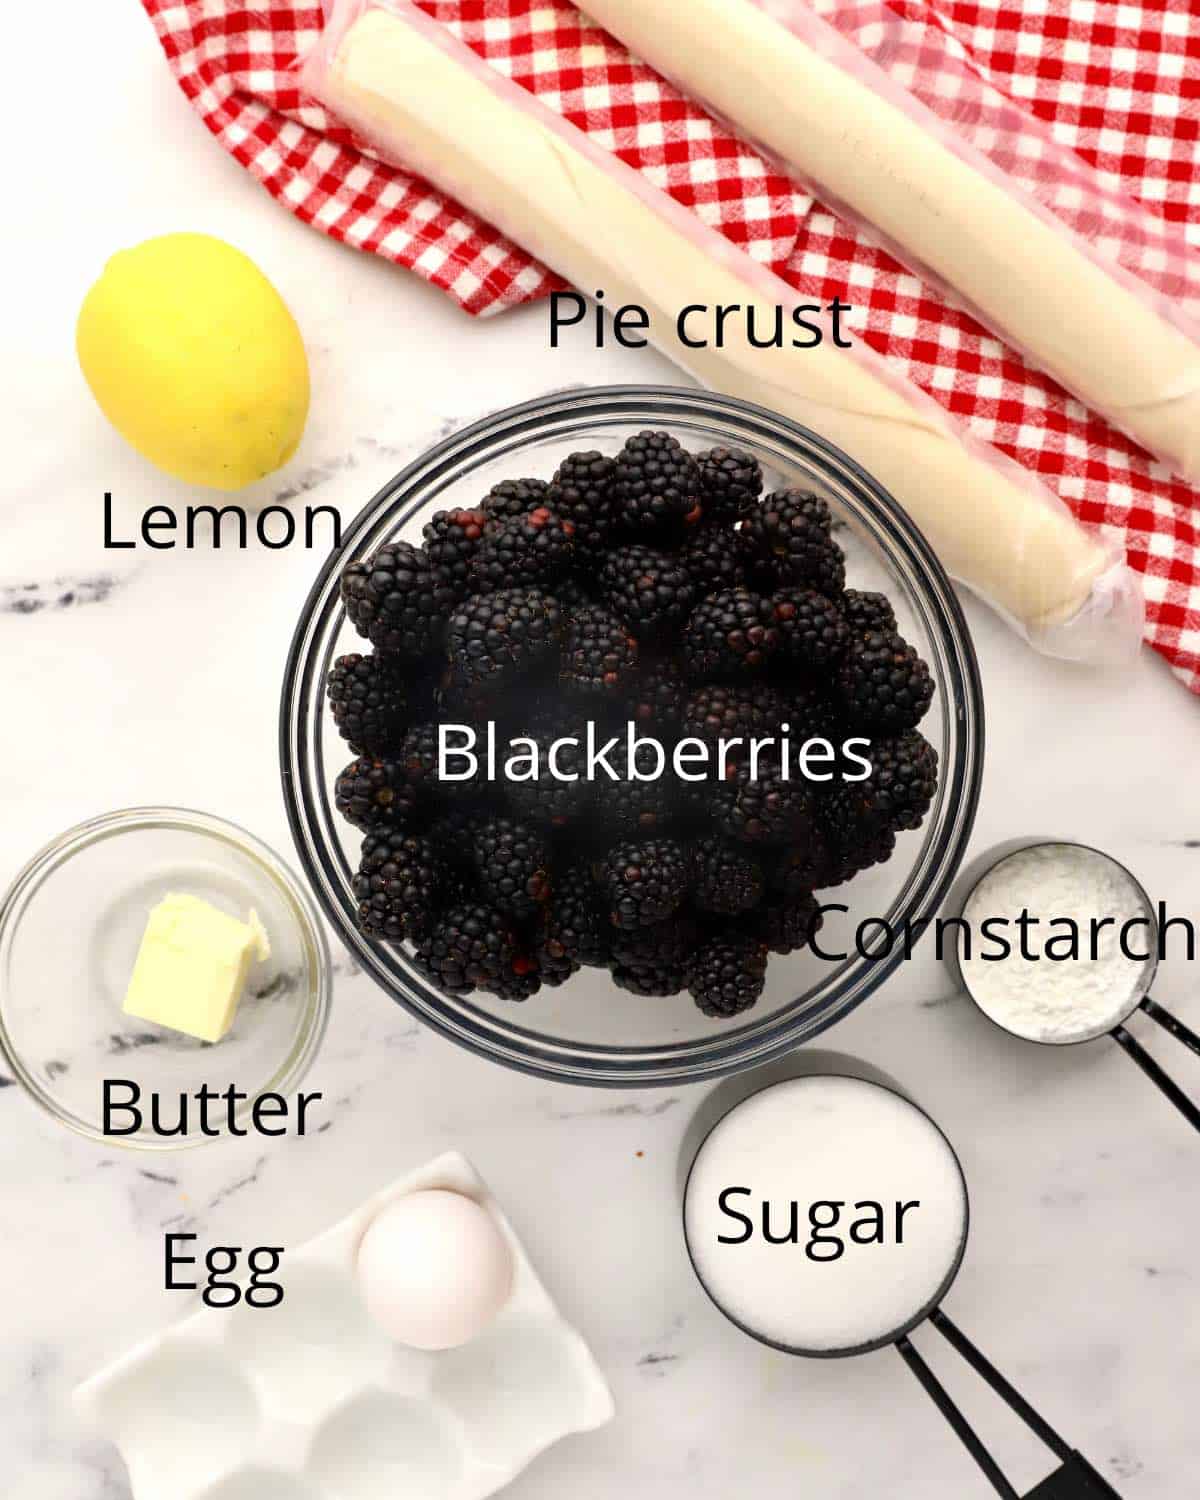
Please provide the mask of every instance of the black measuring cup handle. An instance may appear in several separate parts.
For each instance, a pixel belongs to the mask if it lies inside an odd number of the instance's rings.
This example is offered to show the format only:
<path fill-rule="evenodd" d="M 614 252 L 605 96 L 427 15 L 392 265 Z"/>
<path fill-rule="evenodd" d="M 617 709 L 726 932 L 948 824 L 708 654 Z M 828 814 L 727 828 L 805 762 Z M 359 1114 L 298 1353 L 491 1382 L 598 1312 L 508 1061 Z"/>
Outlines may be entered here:
<path fill-rule="evenodd" d="M 1200 1132 L 1200 1106 L 1188 1096 L 1144 1047 L 1121 1024 L 1110 1033 L 1113 1037 L 1163 1094 L 1184 1116 L 1196 1130 Z M 1200 1056 L 1200 1037 L 1176 1017 L 1147 995 L 1140 1003 L 1140 1007 L 1181 1044 Z"/>
<path fill-rule="evenodd" d="M 1001 1500 L 1122 1500 L 1118 1494 L 1078 1452 L 1074 1451 L 938 1307 L 927 1319 L 956 1351 L 1059 1460 L 1058 1468 L 1024 1496 L 1011 1484 L 958 1407 L 905 1334 L 895 1343 L 899 1353 L 968 1451 Z"/>

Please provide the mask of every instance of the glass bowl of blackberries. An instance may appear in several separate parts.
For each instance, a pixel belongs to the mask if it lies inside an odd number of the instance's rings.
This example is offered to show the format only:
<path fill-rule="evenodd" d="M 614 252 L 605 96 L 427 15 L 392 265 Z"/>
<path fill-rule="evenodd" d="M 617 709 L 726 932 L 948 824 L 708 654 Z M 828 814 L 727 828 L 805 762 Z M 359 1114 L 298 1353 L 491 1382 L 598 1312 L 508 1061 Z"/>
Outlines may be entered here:
<path fill-rule="evenodd" d="M 982 704 L 976 660 L 962 613 L 943 569 L 912 521 L 871 477 L 824 438 L 757 406 L 691 389 L 624 387 L 570 391 L 507 409 L 449 436 L 402 472 L 358 514 L 312 589 L 292 644 L 281 709 L 282 784 L 299 853 L 322 908 L 355 959 L 395 1001 L 442 1034 L 486 1057 L 539 1076 L 593 1085 L 676 1085 L 763 1063 L 816 1036 L 860 1004 L 904 961 L 956 875 L 972 827 L 982 766 Z"/>

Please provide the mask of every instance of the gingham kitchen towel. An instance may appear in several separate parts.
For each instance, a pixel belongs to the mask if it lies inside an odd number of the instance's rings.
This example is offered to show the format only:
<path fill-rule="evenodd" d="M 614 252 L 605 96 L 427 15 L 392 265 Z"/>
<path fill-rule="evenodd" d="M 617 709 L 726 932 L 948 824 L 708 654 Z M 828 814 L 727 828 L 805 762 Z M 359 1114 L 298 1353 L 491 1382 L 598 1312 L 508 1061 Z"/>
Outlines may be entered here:
<path fill-rule="evenodd" d="M 488 60 L 802 290 L 827 298 L 839 293 L 861 311 L 863 337 L 980 434 L 1044 477 L 1083 521 L 1119 531 L 1131 565 L 1143 575 L 1148 602 L 1147 639 L 1192 691 L 1200 694 L 1200 497 L 913 277 L 644 66 L 562 0 L 418 0 L 422 7 Z M 420 180 L 357 151 L 350 136 L 298 92 L 295 61 L 315 40 L 323 21 L 319 0 L 143 0 L 179 84 L 220 143 L 295 215 L 331 236 L 416 271 L 478 316 L 544 296 L 560 282 L 516 246 Z M 1046 121 L 1056 138 L 1161 217 L 1181 223 L 1200 247 L 1200 20 L 1189 15 L 1188 0 L 1025 0 L 1019 5 L 972 0 L 884 0 L 889 10 L 940 29 L 986 81 Z M 813 6 L 853 34 L 854 8 L 817 0 Z"/>

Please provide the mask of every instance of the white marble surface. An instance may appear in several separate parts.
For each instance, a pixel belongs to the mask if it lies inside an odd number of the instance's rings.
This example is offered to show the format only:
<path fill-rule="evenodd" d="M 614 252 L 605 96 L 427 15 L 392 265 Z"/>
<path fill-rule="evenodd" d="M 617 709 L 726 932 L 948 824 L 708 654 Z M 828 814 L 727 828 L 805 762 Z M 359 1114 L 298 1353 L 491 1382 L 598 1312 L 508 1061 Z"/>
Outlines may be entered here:
<path fill-rule="evenodd" d="M 104 553 L 100 498 L 110 488 L 125 515 L 185 494 L 128 455 L 90 404 L 72 360 L 76 304 L 109 250 L 155 232 L 196 227 L 227 236 L 263 261 L 295 309 L 314 354 L 315 420 L 288 477 L 352 511 L 399 463 L 453 423 L 558 385 L 672 377 L 656 356 L 551 353 L 540 309 L 475 325 L 413 279 L 329 244 L 290 221 L 222 156 L 175 93 L 137 4 L 70 7 L 71 46 L 61 47 L 62 10 L 18 7 L 5 108 L 17 140 L 4 169 L 19 214 L 6 235 L 5 495 L 0 502 L 0 651 L 7 731 L 0 785 L 0 870 L 6 877 L 43 841 L 88 813 L 157 799 L 221 812 L 288 851 L 274 752 L 276 704 L 286 640 L 318 561 L 305 553 Z M 699 1094 L 591 1094 L 495 1070 L 422 1031 L 342 962 L 329 1041 L 311 1082 L 330 1098 L 329 1129 L 303 1140 L 232 1142 L 156 1160 L 83 1144 L 37 1114 L 13 1087 L 0 1090 L 0 1491 L 23 1500 L 128 1500 L 115 1452 L 80 1433 L 65 1401 L 73 1382 L 183 1310 L 162 1288 L 163 1226 L 182 1217 L 210 1243 L 300 1242 L 412 1165 L 448 1146 L 470 1154 L 504 1203 L 566 1314 L 585 1331 L 614 1387 L 619 1412 L 609 1429 L 559 1445 L 513 1486 L 514 1500 L 646 1494 L 676 1500 L 777 1492 L 823 1499 L 967 1500 L 985 1487 L 893 1353 L 828 1365 L 799 1363 L 755 1347 L 717 1319 L 689 1274 L 678 1227 L 675 1158 Z M 827 1040 L 888 1069 L 937 1116 L 960 1147 L 974 1192 L 974 1240 L 949 1308 L 1129 1500 L 1184 1500 L 1200 1466 L 1194 1395 L 1200 1382 L 1200 1142 L 1109 1043 L 1057 1054 L 1005 1041 L 955 997 L 947 977 L 924 954 Z M 1086 839 L 1128 860 L 1156 896 L 1200 919 L 1200 799 L 1196 783 L 1197 705 L 1149 655 L 1118 680 L 1042 661 L 970 604 L 987 694 L 990 751 L 975 848 L 1030 830 Z M 1025 1487 L 1043 1472 L 1039 1453 L 924 1334 L 921 1340 Z M 1162 972 L 1158 995 L 1200 1023 L 1193 972 L 1179 961 Z M 1200 1088 L 1197 1062 L 1151 1034 L 1153 1049 Z"/>

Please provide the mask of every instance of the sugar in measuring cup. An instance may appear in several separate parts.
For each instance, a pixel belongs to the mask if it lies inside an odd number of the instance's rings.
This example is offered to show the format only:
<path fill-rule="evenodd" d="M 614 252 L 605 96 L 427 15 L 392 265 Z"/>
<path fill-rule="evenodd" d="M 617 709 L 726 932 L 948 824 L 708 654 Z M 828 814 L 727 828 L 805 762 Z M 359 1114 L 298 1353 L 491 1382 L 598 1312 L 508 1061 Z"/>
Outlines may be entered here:
<path fill-rule="evenodd" d="M 1139 1008 L 1191 1051 L 1200 1056 L 1200 1036 L 1149 996 L 1158 965 L 1160 923 L 1146 890 L 1124 865 L 1099 850 L 1071 842 L 1042 842 L 1019 846 L 992 862 L 972 885 L 963 904 L 956 954 L 958 972 L 965 992 L 991 1021 L 1019 1039 L 1049 1045 L 1074 1045 L 1111 1035 L 1195 1129 L 1200 1130 L 1200 1108 L 1125 1027 Z M 1021 942 L 1017 922 L 1023 912 L 1045 924 L 1058 922 L 1063 956 L 1031 956 L 1041 945 L 1027 943 L 1005 958 L 985 957 L 987 923 L 1013 943 Z M 1072 933 L 1078 934 L 1080 957 L 1071 957 Z"/>
<path fill-rule="evenodd" d="M 693 1267 L 710 1300 L 743 1332 L 770 1347 L 795 1356 L 830 1359 L 894 1346 L 970 1453 L 996 1494 L 1008 1500 L 1022 1499 L 911 1341 L 913 1331 L 927 1320 L 1054 1455 L 1058 1467 L 1023 1500 L 1118 1500 L 1116 1492 L 1079 1453 L 1073 1450 L 944 1313 L 941 1305 L 960 1268 L 968 1239 L 969 1197 L 960 1161 L 944 1134 L 926 1114 L 889 1086 L 846 1074 L 821 1073 L 771 1084 L 731 1108 L 706 1135 L 693 1160 L 684 1191 L 684 1233 Z"/>

